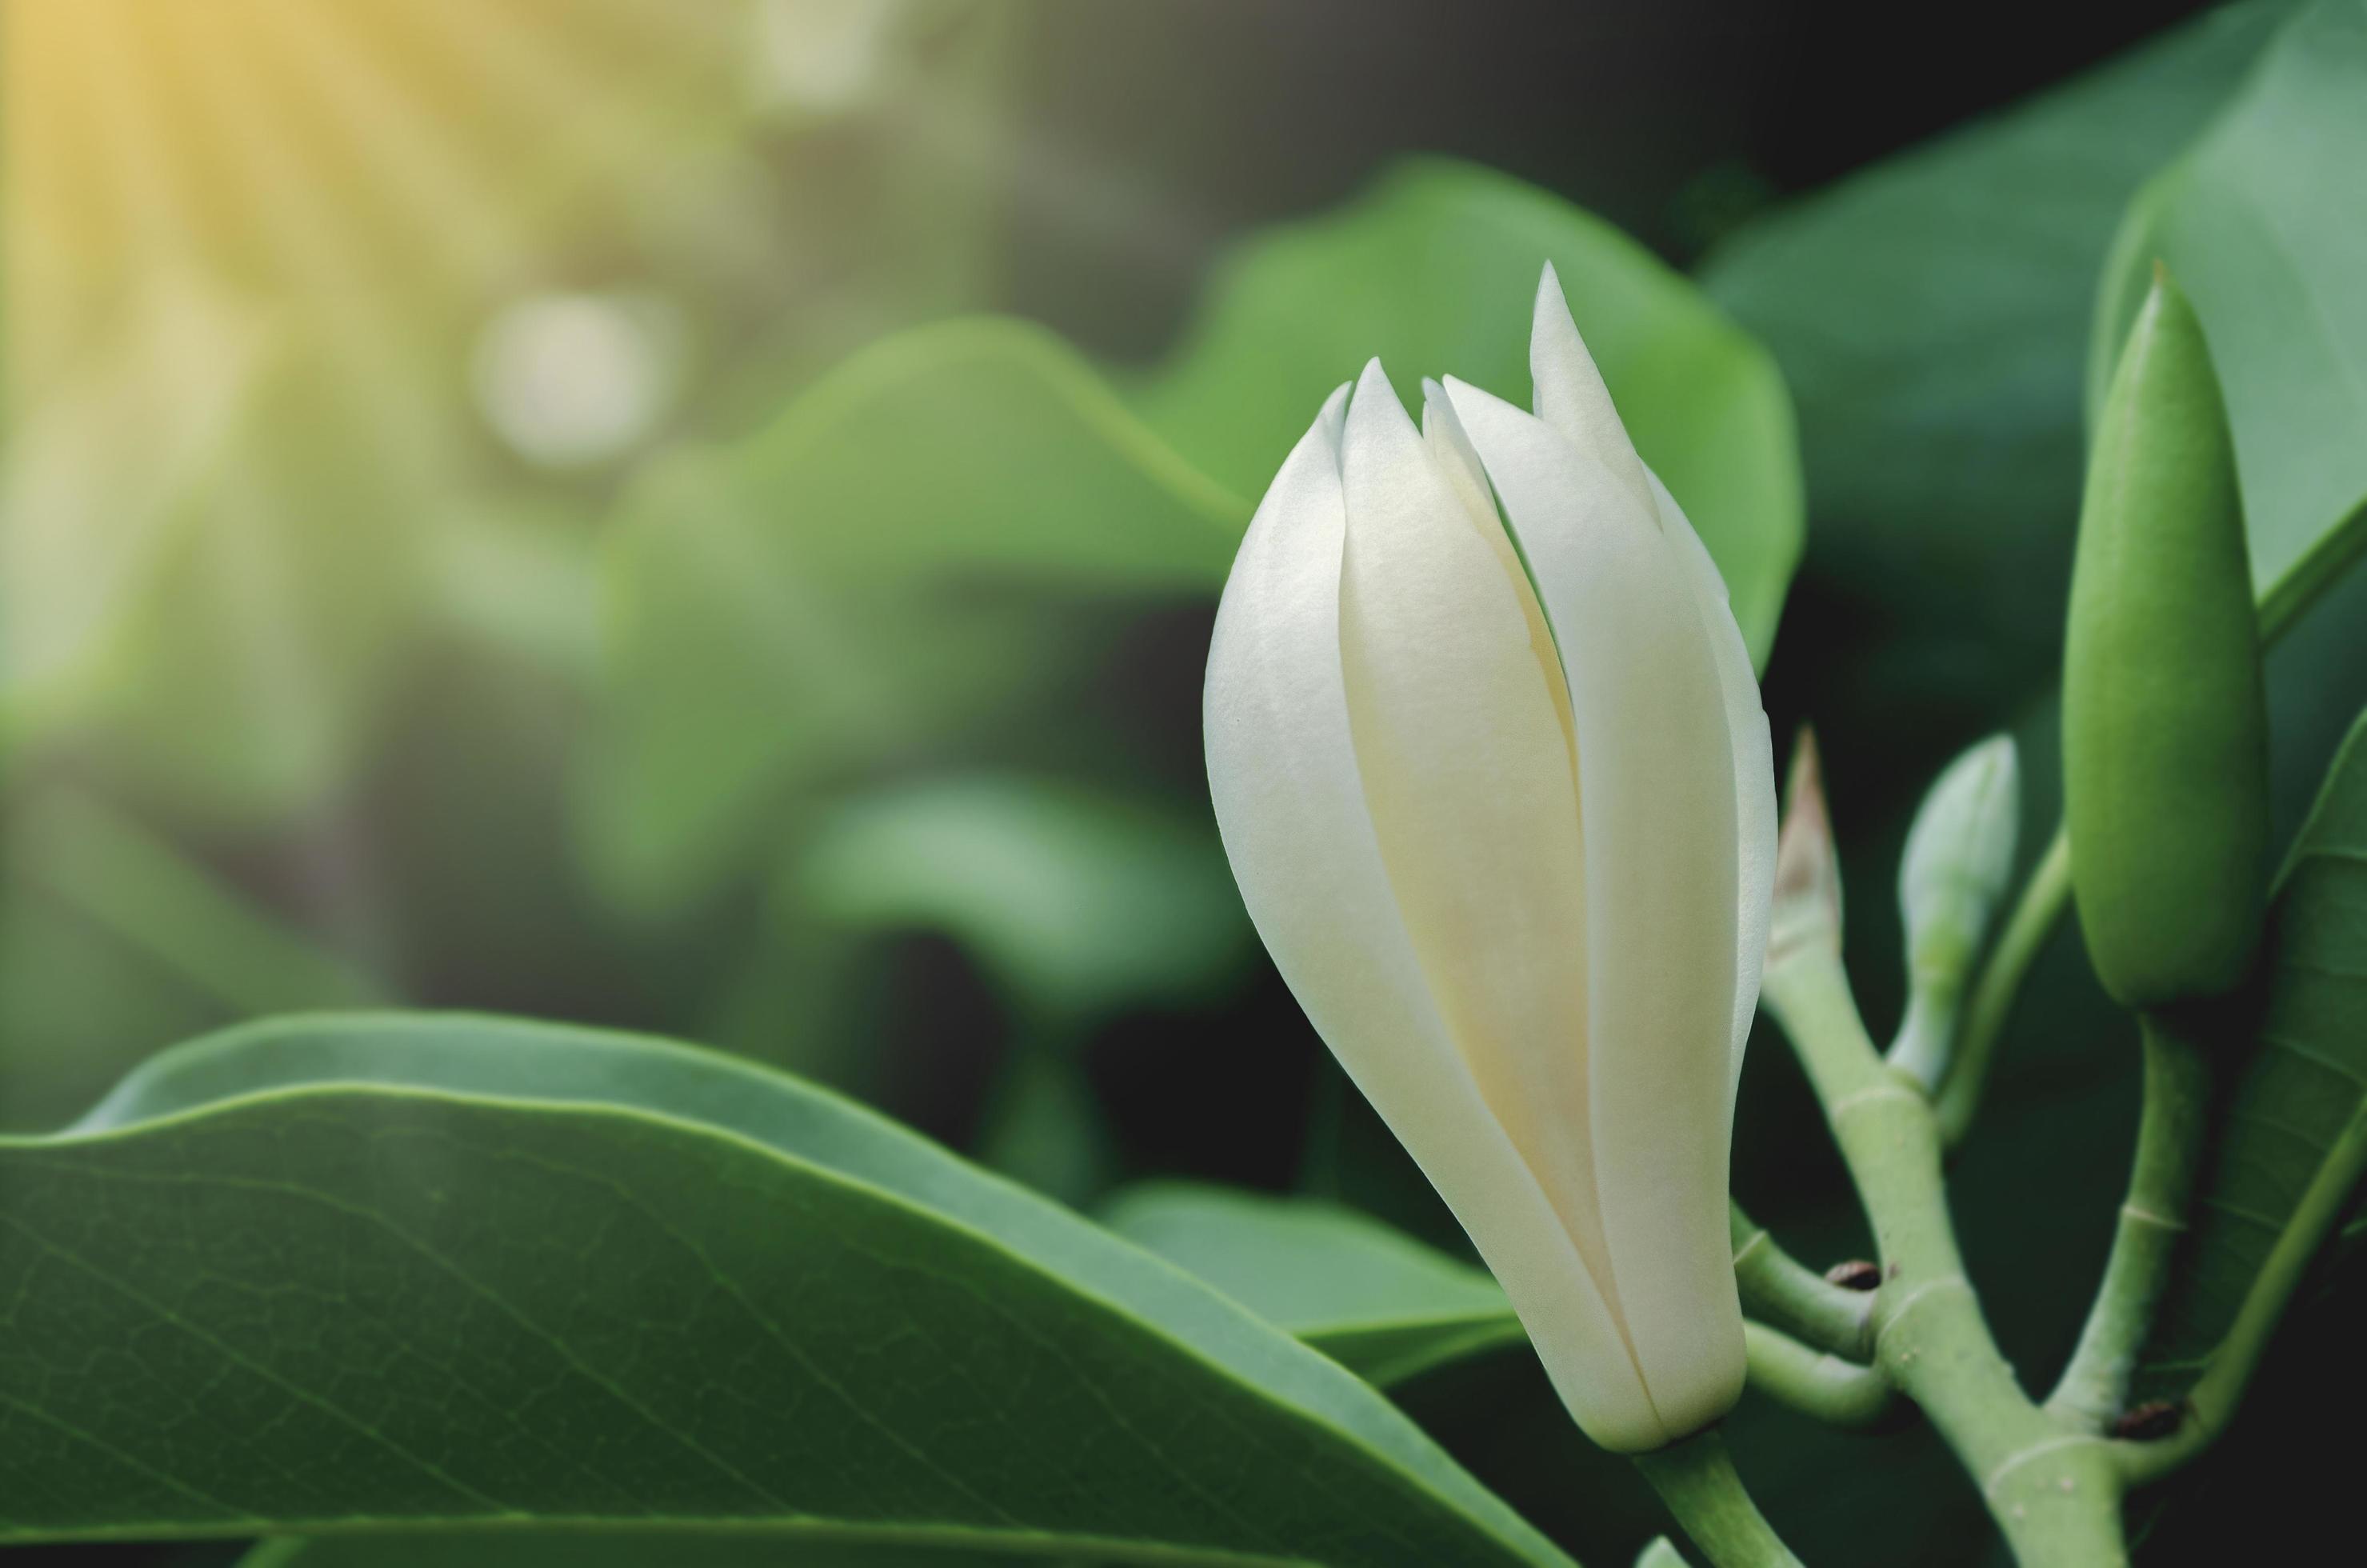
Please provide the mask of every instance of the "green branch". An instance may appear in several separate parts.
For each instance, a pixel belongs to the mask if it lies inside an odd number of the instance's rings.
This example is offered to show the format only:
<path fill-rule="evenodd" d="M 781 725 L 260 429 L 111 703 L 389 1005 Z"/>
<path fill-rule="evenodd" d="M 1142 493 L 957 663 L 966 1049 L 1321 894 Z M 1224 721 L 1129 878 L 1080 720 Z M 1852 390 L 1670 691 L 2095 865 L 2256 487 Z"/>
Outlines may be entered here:
<path fill-rule="evenodd" d="M 1814 1086 L 1874 1231 L 1884 1272 L 1874 1304 L 1875 1365 L 1886 1381 L 1916 1403 L 1973 1473 L 1988 1507 L 2023 1568 L 2112 1568 L 2128 1561 L 2119 1510 L 2120 1475 L 2108 1442 L 2059 1423 L 2031 1403 L 1993 1341 L 1956 1244 L 1944 1197 L 1940 1126 L 1928 1099 L 1906 1078 L 1887 1069 L 1867 1036 L 1837 954 L 1811 948 L 1769 967 L 1762 1002 L 1785 1029 Z"/>
<path fill-rule="evenodd" d="M 1639 1471 L 1653 1486 L 1691 1540 L 1716 1568 L 1801 1568 L 1801 1564 L 1765 1520 L 1741 1483 L 1717 1429 L 1713 1426 L 1665 1448 L 1632 1456 Z"/>
<path fill-rule="evenodd" d="M 1820 1351 L 1774 1329 L 1749 1321 L 1745 1325 L 1749 1386 L 1783 1405 L 1832 1426 L 1854 1429 L 1876 1426 L 1890 1416 L 1899 1406 L 1896 1390 L 1872 1367 Z"/>
<path fill-rule="evenodd" d="M 1970 994 L 1953 1063 L 1934 1098 L 1942 1142 L 1952 1150 L 1961 1143 L 1977 1111 L 1994 1053 L 2027 972 L 2062 914 L 2072 892 L 2068 833 L 2061 827 L 2032 872 Z"/>
<path fill-rule="evenodd" d="M 2327 1233 L 2342 1219 L 2367 1164 L 2367 1108 L 2353 1116 L 2337 1139 L 2247 1293 L 2236 1317 L 2187 1399 L 2180 1428 L 2157 1442 L 2114 1444 L 2120 1472 L 2130 1485 L 2155 1481 L 2197 1458 L 2222 1432 L 2234 1415 L 2295 1290 L 2306 1274 Z"/>
<path fill-rule="evenodd" d="M 1783 1329 L 1819 1349 L 1852 1360 L 1865 1361 L 1873 1353 L 1873 1293 L 1837 1286 L 1793 1258 L 1764 1227 L 1730 1201 L 1730 1233 L 1738 1287 L 1746 1312 Z"/>
<path fill-rule="evenodd" d="M 2161 1014 L 2143 1016 L 2144 1099 L 2133 1170 L 2103 1278 L 2073 1357 L 2045 1405 L 2051 1413 L 2091 1431 L 2103 1432 L 2124 1410 L 2130 1378 L 2147 1337 L 2175 1255 L 2187 1228 L 2187 1212 L 2207 1119 L 2210 1075 L 2203 1047 Z"/>

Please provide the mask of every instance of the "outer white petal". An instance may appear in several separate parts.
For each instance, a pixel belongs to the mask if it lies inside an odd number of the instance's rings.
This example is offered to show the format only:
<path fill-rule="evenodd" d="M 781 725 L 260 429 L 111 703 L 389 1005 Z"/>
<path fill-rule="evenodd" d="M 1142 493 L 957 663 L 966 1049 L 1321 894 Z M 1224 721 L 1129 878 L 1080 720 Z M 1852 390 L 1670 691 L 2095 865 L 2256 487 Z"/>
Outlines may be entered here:
<path fill-rule="evenodd" d="M 1409 421 L 1385 379 L 1369 369 L 1348 412 L 1342 456 L 1348 520 L 1341 590 L 1341 647 L 1352 734 L 1377 838 L 1401 915 L 1448 1028 L 1488 1102 L 1530 1165 L 1598 1278 L 1608 1270 L 1591 1167 L 1580 1131 L 1587 1123 L 1584 858 L 1570 733 L 1563 727 L 1560 674 L 1549 635 L 1507 540 L 1484 537 L 1474 506 Z"/>
<path fill-rule="evenodd" d="M 1617 1299 L 1657 1412 L 1672 1432 L 1695 1429 L 1730 1407 L 1744 1375 L 1741 1324 L 1725 1233 L 1738 951 L 1736 763 L 1716 657 L 1691 586 L 1682 546 L 1611 471 L 1540 419 L 1453 381 L 1448 394 L 1480 457 L 1531 569 L 1557 641 L 1576 720 L 1586 860 L 1592 1151 Z"/>
<path fill-rule="evenodd" d="M 1689 581 L 1715 655 L 1734 756 L 1738 815 L 1738 923 L 1735 1017 L 1732 1043 L 1734 1078 L 1738 1081 L 1760 991 L 1772 904 L 1778 821 L 1771 733 L 1750 657 L 1732 612 L 1723 577 L 1671 494 L 1647 467 L 1663 529 L 1683 546 Z"/>
<path fill-rule="evenodd" d="M 1534 307 L 1531 357 L 1535 413 L 1637 501 L 1649 506 L 1649 482 L 1597 367 L 1576 327 L 1554 267 L 1549 262 L 1544 267 Z"/>
<path fill-rule="evenodd" d="M 1502 529 L 1482 466 L 1437 381 L 1426 378 L 1421 384 L 1423 395 L 1421 436 L 1433 461 L 1465 506 L 1475 528 L 1503 542 L 1504 554 L 1511 554 L 1510 540 Z"/>
<path fill-rule="evenodd" d="M 1472 527 L 1487 545 L 1513 590 L 1529 631 L 1531 650 L 1540 663 L 1564 739 L 1572 751 L 1571 774 L 1575 790 L 1575 727 L 1553 637 L 1524 566 L 1502 522 L 1479 459 L 1441 385 L 1425 379 L 1422 431 L 1424 444 L 1467 511 Z"/>
<path fill-rule="evenodd" d="M 1380 855 L 1351 734 L 1341 654 L 1340 600 L 1345 513 L 1336 453 L 1339 394 L 1285 463 L 1249 529 L 1219 607 L 1203 707 L 1211 789 L 1222 837 L 1250 914 L 1294 994 L 1353 1080 L 1426 1171 L 1512 1298 L 1561 1394 L 1589 1435 L 1607 1447 L 1637 1449 L 1667 1441 L 1599 1290 L 1544 1191 L 1489 1108 L 1432 997 Z"/>

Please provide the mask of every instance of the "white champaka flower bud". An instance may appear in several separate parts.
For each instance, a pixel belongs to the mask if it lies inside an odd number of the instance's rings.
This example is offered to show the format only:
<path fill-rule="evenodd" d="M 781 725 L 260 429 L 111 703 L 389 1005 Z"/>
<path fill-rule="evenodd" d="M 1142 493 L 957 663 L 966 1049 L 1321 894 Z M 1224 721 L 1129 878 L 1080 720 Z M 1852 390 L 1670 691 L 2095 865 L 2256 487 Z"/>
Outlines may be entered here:
<path fill-rule="evenodd" d="M 1914 821 L 1901 859 L 1897 894 L 1906 935 L 1909 1002 L 1891 1062 L 1933 1089 L 1946 1070 L 1966 979 L 2010 879 L 2019 830 L 2018 751 L 2010 736 L 1999 733 L 1958 756 L 1930 788 Z"/>
<path fill-rule="evenodd" d="M 1652 1449 L 1695 1431 L 1729 1409 L 1744 1381 L 1743 1332 L 1728 1251 L 1727 1185 L 1735 1090 L 1766 944 L 1776 824 L 1770 739 L 1751 665 L 1716 569 L 1675 501 L 1634 450 L 1548 267 L 1539 290 L 1532 347 L 1535 414 L 1459 382 L 1428 383 L 1418 427 L 1376 363 L 1333 395 L 1278 474 L 1245 536 L 1217 618 L 1205 696 L 1207 761 L 1217 815 L 1249 913 L 1311 1022 L 1453 1209 L 1512 1299 L 1561 1396 L 1588 1435 L 1616 1450 Z"/>

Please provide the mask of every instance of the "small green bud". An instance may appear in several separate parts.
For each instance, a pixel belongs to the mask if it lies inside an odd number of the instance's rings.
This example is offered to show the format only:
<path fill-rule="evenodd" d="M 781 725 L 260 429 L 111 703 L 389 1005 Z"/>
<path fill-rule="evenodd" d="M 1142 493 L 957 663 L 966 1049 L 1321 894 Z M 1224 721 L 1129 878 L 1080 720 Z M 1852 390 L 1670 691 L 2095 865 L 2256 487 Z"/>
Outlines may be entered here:
<path fill-rule="evenodd" d="M 2132 327 L 2100 418 L 2083 506 L 2073 580 L 2064 685 L 2065 789 L 2075 892 L 2090 959 L 2107 991 L 2126 1006 L 2151 1007 L 2230 990 L 2244 977 L 2259 934 L 2265 892 L 2267 834 L 2266 718 L 2259 636 L 2231 437 L 2200 321 L 2166 271 L 2157 267 L 2155 285 Z"/>
<path fill-rule="evenodd" d="M 1956 758 L 1928 790 L 1909 834 L 1901 862 L 1897 892 L 1907 937 L 1909 996 L 1908 1012 L 1891 1062 L 1934 1089 L 1948 1063 L 1965 983 L 2010 880 L 2019 827 L 2019 775 L 2016 745 L 2010 736 L 1999 734 L 1979 744 Z"/>
<path fill-rule="evenodd" d="M 1961 982 L 1979 947 L 2010 877 L 2019 825 L 2018 750 L 2010 735 L 1998 734 L 1968 749 L 1945 769 L 1929 790 L 1911 828 L 1902 858 L 1898 892 L 1907 934 L 1910 982 L 1919 984 Z"/>

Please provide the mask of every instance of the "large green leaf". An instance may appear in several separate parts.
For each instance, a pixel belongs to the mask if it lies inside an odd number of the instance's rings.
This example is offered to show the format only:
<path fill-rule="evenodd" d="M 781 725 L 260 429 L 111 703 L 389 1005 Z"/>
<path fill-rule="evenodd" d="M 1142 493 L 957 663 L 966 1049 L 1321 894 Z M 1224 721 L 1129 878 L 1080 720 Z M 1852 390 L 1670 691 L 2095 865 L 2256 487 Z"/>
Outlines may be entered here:
<path fill-rule="evenodd" d="M 2211 1171 L 2200 1191 L 2195 1223 L 2178 1263 L 2172 1295 L 2156 1329 L 2139 1382 L 2148 1397 L 2175 1398 L 2190 1386 L 2225 1335 L 2248 1290 L 2310 1188 L 2338 1156 L 2337 1141 L 2367 1108 L 2367 715 L 2363 715 L 2338 756 L 2280 879 L 2268 940 L 2263 1000 L 2251 1050 L 2232 1066 Z M 2356 1182 L 2360 1172 L 2336 1167 L 2330 1179 Z"/>
<path fill-rule="evenodd" d="M 2283 8 L 2271 4 L 2216 13 L 2012 110 L 1881 164 L 1744 231 L 1704 268 L 1708 292 L 1772 349 L 1796 399 L 1818 552 L 1813 568 L 1874 614 L 1914 630 L 1919 650 L 1887 659 L 1882 679 L 1954 696 L 1977 677 L 2001 706 L 2052 676 L 2082 469 L 2081 378 L 2098 274 L 2123 209 L 2144 180 L 2181 149 L 2230 92 Z"/>
<path fill-rule="evenodd" d="M 1327 393 L 1378 355 L 1406 396 L 1421 378 L 1453 374 L 1525 404 L 1530 313 L 1541 266 L 1550 260 L 1637 448 L 1679 498 L 1725 575 L 1738 619 L 1755 656 L 1763 665 L 1802 539 L 1802 506 L 1792 410 L 1781 379 L 1764 350 L 1636 241 L 1559 198 L 1489 169 L 1420 159 L 1395 169 L 1360 199 L 1339 211 L 1250 239 L 1220 266 L 1202 315 L 1169 365 L 1135 397 L 1146 418 L 1218 480 L 1245 494 L 1259 494 Z"/>
<path fill-rule="evenodd" d="M 276 1540 L 260 1544 L 240 1559 L 236 1568 L 956 1568 L 959 1564 L 991 1563 L 1014 1568 L 1029 1562 L 1074 1563 L 1074 1559 L 1014 1555 L 972 1548 L 801 1540 L 791 1552 L 772 1534 L 643 1531 L 610 1528 L 597 1532 L 458 1533 L 425 1539 L 415 1534 L 379 1534 Z"/>
<path fill-rule="evenodd" d="M 2170 265 L 2203 318 L 2237 442 L 2255 583 L 2271 623 L 2285 621 L 2367 547 L 2367 204 L 2359 172 L 2367 154 L 2367 2 L 2320 0 L 2284 27 L 2235 101 L 2189 154 L 2157 178 L 2134 206 L 2115 246 L 2089 370 L 2091 398 L 2098 395 L 2157 258 Z"/>
<path fill-rule="evenodd" d="M 1379 1386 L 1391 1386 L 1466 1358 L 1526 1344 L 1526 1335 L 1500 1288 L 1485 1272 L 1448 1257 L 1355 1210 L 1313 1199 L 1271 1197 L 1244 1191 L 1177 1183 L 1154 1183 L 1121 1192 L 1102 1212 L 1112 1229 L 1202 1278 Z"/>
<path fill-rule="evenodd" d="M 850 1103 L 732 1059 L 628 1037 L 484 1018 L 353 1015 L 255 1025 L 168 1052 L 59 1137 L 0 1142 L 0 1540 L 228 1534 L 355 1526 L 707 1525 L 832 1539 L 1056 1550 L 1115 1559 L 1311 1562 L 1560 1562 L 1564 1559 L 1358 1381 L 1169 1267 Z"/>
<path fill-rule="evenodd" d="M 1073 351 L 1044 331 L 1015 321 L 971 320 L 916 329 L 861 352 L 737 446 L 674 454 L 639 481 L 606 543 L 605 710 L 581 801 L 591 862 L 615 894 L 661 903 L 698 891 L 786 792 L 993 731 L 1021 697 L 1052 688 L 1092 643 L 1093 608 L 1213 597 L 1250 506 L 1193 470 L 1133 417 Z"/>

